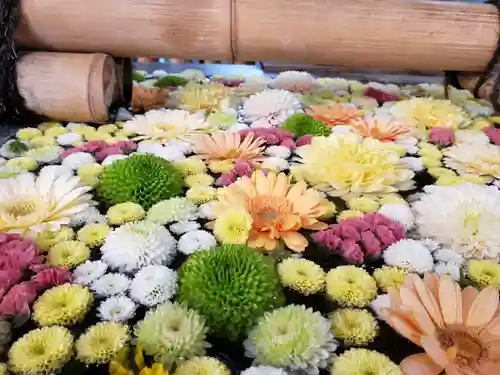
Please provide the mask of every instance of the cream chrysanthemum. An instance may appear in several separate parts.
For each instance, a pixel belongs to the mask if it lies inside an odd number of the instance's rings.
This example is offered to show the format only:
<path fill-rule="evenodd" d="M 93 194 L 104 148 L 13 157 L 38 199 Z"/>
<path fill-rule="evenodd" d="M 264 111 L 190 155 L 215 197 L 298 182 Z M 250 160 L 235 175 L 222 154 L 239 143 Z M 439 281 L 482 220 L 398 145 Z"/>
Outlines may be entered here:
<path fill-rule="evenodd" d="M 461 143 L 461 144 L 453 146 L 445 151 L 444 152 L 444 162 L 446 166 L 453 169 L 460 175 L 468 175 L 485 176 L 490 182 L 492 178 L 496 179 L 500 179 L 500 147 L 490 144 Z"/>
<path fill-rule="evenodd" d="M 278 74 L 272 81 L 271 86 L 278 89 L 287 90 L 293 92 L 308 92 L 312 90 L 320 84 L 317 84 L 315 79 L 310 73 L 302 71 L 285 71 Z"/>
<path fill-rule="evenodd" d="M 151 110 L 142 115 L 137 115 L 132 120 L 125 122 L 124 130 L 132 132 L 138 135 L 135 140 L 143 140 L 147 139 L 158 140 L 165 142 L 175 139 L 184 140 L 188 141 L 193 136 L 200 133 L 205 133 L 211 131 L 209 124 L 205 123 L 203 113 L 199 113 L 191 114 L 190 112 L 182 110 Z"/>
<path fill-rule="evenodd" d="M 292 174 L 298 179 L 304 179 L 312 186 L 333 196 L 347 197 L 370 193 L 375 194 L 382 194 L 411 189 L 414 185 L 412 180 L 414 173 L 401 160 L 399 156 L 390 145 L 370 138 L 363 139 L 355 134 L 343 134 L 326 137 L 313 137 L 311 144 L 296 149 L 299 164 L 292 166 Z"/>
<path fill-rule="evenodd" d="M 303 371 L 309 374 L 318 374 L 320 368 L 326 368 L 330 356 L 337 349 L 337 343 L 330 330 L 330 322 L 319 313 L 305 307 L 306 306 L 290 305 L 265 314 L 251 331 L 244 343 L 246 357 L 256 358 L 254 363 L 284 368 L 291 371 Z"/>
<path fill-rule="evenodd" d="M 424 188 L 425 194 L 418 201 L 413 204 L 419 234 L 423 237 L 429 237 L 462 254 L 466 258 L 497 258 L 500 254 L 500 210 L 500 192 L 495 186 L 486 186 L 466 183 L 459 185 L 447 187 L 441 186 L 428 186 Z"/>
<path fill-rule="evenodd" d="M 403 375 L 401 369 L 386 356 L 380 353 L 366 349 L 351 349 L 345 352 L 334 361 L 331 371 L 331 375 Z"/>
<path fill-rule="evenodd" d="M 71 240 L 74 238 L 74 232 L 71 228 L 63 227 L 57 231 L 51 231 L 50 229 L 46 229 L 43 231 L 38 233 L 35 239 L 35 243 L 42 252 L 46 252 L 52 247 L 58 243 Z"/>
<path fill-rule="evenodd" d="M 77 357 L 81 361 L 88 364 L 105 364 L 115 357 L 126 345 L 129 339 L 129 330 L 127 326 L 123 324 L 112 322 L 101 322 L 89 328 L 83 335 L 79 337 L 75 344 Z"/>
<path fill-rule="evenodd" d="M 123 224 L 127 222 L 136 221 L 142 219 L 145 215 L 145 211 L 142 206 L 136 203 L 132 202 L 123 202 L 115 205 L 109 208 L 107 214 L 108 222 L 112 225 L 119 225 Z"/>
<path fill-rule="evenodd" d="M 359 307 L 365 307 L 377 296 L 377 285 L 374 279 L 364 269 L 353 266 L 340 266 L 329 271 L 326 277 L 326 294 L 333 300 L 343 305 Z"/>
<path fill-rule="evenodd" d="M 93 300 L 93 295 L 88 288 L 77 284 L 62 284 L 46 291 L 38 298 L 33 306 L 33 320 L 42 326 L 55 325 L 66 325 L 70 326 L 79 322 L 83 319 L 92 306 Z"/>
<path fill-rule="evenodd" d="M 243 109 L 243 113 L 246 121 L 250 123 L 255 127 L 273 127 L 280 126 L 288 117 L 301 110 L 301 104 L 298 98 L 290 92 L 283 90 L 265 90 L 250 97 L 244 102 Z"/>
<path fill-rule="evenodd" d="M 184 362 L 178 366 L 173 375 L 231 375 L 231 371 L 229 369 L 224 363 L 219 360 L 215 358 L 209 357 L 194 357 Z"/>
<path fill-rule="evenodd" d="M 379 268 L 374 271 L 373 276 L 376 281 L 378 286 L 382 291 L 387 292 L 389 288 L 394 287 L 398 287 L 403 285 L 405 277 L 409 274 L 408 270 L 404 268 L 394 267 L 388 266 L 384 266 Z"/>
<path fill-rule="evenodd" d="M 146 221 L 164 225 L 172 222 L 187 221 L 195 219 L 197 216 L 197 206 L 190 200 L 183 197 L 176 197 L 164 200 L 157 203 L 150 208 L 147 214 Z"/>
<path fill-rule="evenodd" d="M 49 250 L 47 259 L 49 264 L 54 267 L 64 267 L 72 269 L 76 267 L 84 262 L 89 259 L 90 255 L 90 249 L 84 242 L 71 240 L 60 242 L 55 245 Z"/>
<path fill-rule="evenodd" d="M 282 285 L 305 295 L 321 292 L 324 288 L 325 282 L 325 273 L 320 266 L 309 260 L 297 258 L 287 258 L 278 265 L 278 271 Z"/>
<path fill-rule="evenodd" d="M 35 237 L 37 233 L 41 232 L 46 229 L 56 231 L 62 226 L 69 224 L 71 216 L 85 210 L 91 202 L 91 195 L 85 194 L 92 188 L 80 185 L 79 178 L 60 168 L 49 167 L 41 170 L 38 177 L 30 173 L 24 173 L 10 179 L 0 179 L 0 232 L 17 233 L 29 237 Z"/>
<path fill-rule="evenodd" d="M 86 225 L 78 231 L 77 236 L 78 240 L 82 242 L 91 247 L 101 246 L 111 231 L 111 228 L 107 224 L 103 223 L 92 223 Z"/>
<path fill-rule="evenodd" d="M 15 342 L 9 350 L 9 365 L 11 370 L 17 374 L 26 375 L 42 374 L 51 373 L 60 369 L 71 359 L 73 352 L 73 337 L 70 331 L 63 327 L 57 326 L 52 327 L 46 327 L 30 331 Z"/>
<path fill-rule="evenodd" d="M 337 339 L 343 340 L 346 346 L 359 345 L 365 345 L 373 341 L 378 334 L 379 330 L 379 326 L 376 319 L 369 311 L 362 309 L 352 309 L 349 308 L 336 310 L 330 317 L 332 326 L 331 329 Z"/>

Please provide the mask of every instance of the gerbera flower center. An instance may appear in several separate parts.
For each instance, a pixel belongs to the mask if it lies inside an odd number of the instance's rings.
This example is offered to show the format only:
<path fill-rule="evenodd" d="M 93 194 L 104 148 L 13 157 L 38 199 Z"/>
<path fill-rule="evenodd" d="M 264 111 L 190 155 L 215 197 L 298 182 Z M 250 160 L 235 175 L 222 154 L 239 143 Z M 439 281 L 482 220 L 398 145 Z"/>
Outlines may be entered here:
<path fill-rule="evenodd" d="M 18 200 L 6 205 L 5 209 L 6 213 L 7 213 L 15 218 L 28 215 L 37 212 L 40 205 L 40 200 L 33 198 L 26 198 Z"/>
<path fill-rule="evenodd" d="M 287 198 L 271 196 L 258 196 L 251 199 L 247 202 L 248 210 L 254 220 L 254 226 L 259 229 L 263 229 L 273 227 L 279 222 L 283 221 L 287 216 L 293 214 L 293 204 L 286 199 Z"/>
<path fill-rule="evenodd" d="M 443 347 L 444 349 L 455 348 L 457 353 L 454 362 L 459 365 L 464 366 L 468 366 L 473 365 L 478 362 L 481 358 L 487 354 L 487 350 L 482 345 L 480 341 L 468 333 L 461 331 L 443 331 L 438 333 L 438 339 Z"/>

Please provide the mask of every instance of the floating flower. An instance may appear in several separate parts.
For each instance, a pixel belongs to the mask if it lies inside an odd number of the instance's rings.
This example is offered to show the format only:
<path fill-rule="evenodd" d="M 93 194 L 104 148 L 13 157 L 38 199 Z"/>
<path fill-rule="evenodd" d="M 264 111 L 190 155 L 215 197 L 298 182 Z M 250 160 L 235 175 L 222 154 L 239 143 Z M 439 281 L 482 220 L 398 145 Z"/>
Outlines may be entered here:
<path fill-rule="evenodd" d="M 152 206 L 148 211 L 146 221 L 164 225 L 173 222 L 193 220 L 197 217 L 196 210 L 197 212 L 197 207 L 193 202 L 186 198 L 180 197 L 176 197 L 167 200 L 161 201 Z"/>
<path fill-rule="evenodd" d="M 210 131 L 209 125 L 204 122 L 203 113 L 199 113 L 191 114 L 190 112 L 181 110 L 151 110 L 142 115 L 137 115 L 131 120 L 125 123 L 124 129 L 139 135 L 133 140 L 141 140 L 150 139 L 165 142 L 173 139 L 188 140 L 194 135 L 201 133 Z"/>
<path fill-rule="evenodd" d="M 172 298 L 177 293 L 177 273 L 174 271 L 162 265 L 150 265 L 139 270 L 132 281 L 130 288 L 130 295 L 134 300 L 143 305 L 150 307 L 164 302 Z"/>
<path fill-rule="evenodd" d="M 203 161 L 196 157 L 190 157 L 185 159 L 173 162 L 174 167 L 179 171 L 183 177 L 189 176 L 190 175 L 201 174 L 206 172 L 206 166 Z"/>
<path fill-rule="evenodd" d="M 39 148 L 30 149 L 23 154 L 24 157 L 28 157 L 33 159 L 40 163 L 47 163 L 49 164 L 58 162 L 60 159 L 62 151 L 63 151 L 61 147 L 57 146 L 44 146 Z"/>
<path fill-rule="evenodd" d="M 78 231 L 77 236 L 78 240 L 82 242 L 91 247 L 96 247 L 101 245 L 104 243 L 105 239 L 111 232 L 111 228 L 107 224 L 103 223 L 92 223 L 86 225 Z"/>
<path fill-rule="evenodd" d="M 406 277 L 409 273 L 408 269 L 403 268 L 388 266 L 383 266 L 375 270 L 373 274 L 373 277 L 376 281 L 379 288 L 385 292 L 387 292 L 389 288 L 402 286 Z"/>
<path fill-rule="evenodd" d="M 422 242 L 411 239 L 403 239 L 391 245 L 384 251 L 383 256 L 385 263 L 391 266 L 400 267 L 412 272 L 423 273 L 432 271 L 434 265 L 434 261 L 430 251 Z"/>
<path fill-rule="evenodd" d="M 9 365 L 11 370 L 18 374 L 27 375 L 45 373 L 49 373 L 60 370 L 65 364 L 69 362 L 73 354 L 73 337 L 70 331 L 63 327 L 55 326 L 53 327 L 46 327 L 33 330 L 24 335 L 13 344 L 9 351 Z"/>
<path fill-rule="evenodd" d="M 215 180 L 211 175 L 207 174 L 196 174 L 198 175 L 194 175 L 186 176 L 184 180 L 185 185 L 189 188 L 198 187 L 205 187 L 213 185 L 215 182 Z"/>
<path fill-rule="evenodd" d="M 386 322 L 401 335 L 424 349 L 425 353 L 412 355 L 403 360 L 400 365 L 402 371 L 408 375 L 439 374 L 444 370 L 448 373 L 463 374 L 498 373 L 499 365 L 496 354 L 499 349 L 498 319 L 495 315 L 499 304 L 499 291 L 493 287 L 488 287 L 480 292 L 471 287 L 463 289 L 448 276 L 437 277 L 434 273 L 426 275 L 423 280 L 417 275 L 413 274 L 408 276 L 404 286 L 393 290 L 392 307 L 383 310 L 382 315 Z"/>
<path fill-rule="evenodd" d="M 284 368 L 288 371 L 303 371 L 308 374 L 318 374 L 320 368 L 326 368 L 330 356 L 337 349 L 337 344 L 330 330 L 330 322 L 318 313 L 304 306 L 290 305 L 265 314 L 251 331 L 244 343 L 246 357 L 256 358 L 254 363 Z"/>
<path fill-rule="evenodd" d="M 9 321 L 5 320 L 1 320 L 0 323 L 0 355 L 2 355 L 10 342 L 11 338 L 11 325 Z"/>
<path fill-rule="evenodd" d="M 209 110 L 222 109 L 229 106 L 229 94 L 230 92 L 228 88 L 222 84 L 218 83 L 202 84 L 190 83 L 179 89 L 172 94 L 177 102 L 179 103 L 179 108 L 185 110 L 192 111 L 192 112 Z"/>
<path fill-rule="evenodd" d="M 489 126 L 482 129 L 482 130 L 487 137 L 489 138 L 490 142 L 497 146 L 500 146 L 500 129 L 493 126 Z"/>
<path fill-rule="evenodd" d="M 145 216 L 145 212 L 143 208 L 139 204 L 131 202 L 123 202 L 115 205 L 109 208 L 107 214 L 108 222 L 113 225 L 119 225 L 123 224 L 127 222 L 136 221 L 141 219 Z"/>
<path fill-rule="evenodd" d="M 73 272 L 73 282 L 84 285 L 87 285 L 91 283 L 95 280 L 104 275 L 107 270 L 107 266 L 105 262 L 100 261 L 87 261 L 77 267 Z"/>
<path fill-rule="evenodd" d="M 199 223 L 195 221 L 183 221 L 181 222 L 177 222 L 169 226 L 170 231 L 175 234 L 180 235 L 197 230 L 201 227 Z"/>
<path fill-rule="evenodd" d="M 182 235 L 179 239 L 178 244 L 178 250 L 182 253 L 186 255 L 190 255 L 197 252 L 204 250 L 208 250 L 216 246 L 217 242 L 215 238 L 212 234 L 207 231 L 203 230 L 195 230 L 186 233 Z"/>
<path fill-rule="evenodd" d="M 224 363 L 219 360 L 215 358 L 209 357 L 194 357 L 180 364 L 177 368 L 174 375 L 194 375 L 192 374 L 201 375 L 231 375 L 231 371 Z"/>
<path fill-rule="evenodd" d="M 121 294 L 127 291 L 130 285 L 131 280 L 125 275 L 118 273 L 108 273 L 101 276 L 95 280 L 90 284 L 90 288 L 97 294 L 100 296 L 107 296 L 105 297 Z"/>
<path fill-rule="evenodd" d="M 19 170 L 25 172 L 33 171 L 38 168 L 38 164 L 36 160 L 25 156 L 23 157 L 19 157 L 8 160 L 5 164 L 6 167 L 15 170 Z"/>
<path fill-rule="evenodd" d="M 331 132 L 331 128 L 321 121 L 313 119 L 313 117 L 307 114 L 297 113 L 288 118 L 283 124 L 282 129 L 292 132 L 295 136 L 300 137 L 307 135 L 316 136 L 328 136 Z"/>
<path fill-rule="evenodd" d="M 341 304 L 346 306 L 365 307 L 377 296 L 377 285 L 375 281 L 364 269 L 353 266 L 340 266 L 329 271 L 326 276 L 326 294 L 333 300 Z"/>
<path fill-rule="evenodd" d="M 373 341 L 379 332 L 379 326 L 376 319 L 369 311 L 362 309 L 339 309 L 329 316 L 332 324 L 331 329 L 337 339 L 342 340 L 346 346 L 357 345 L 355 346 L 365 345 Z"/>
<path fill-rule="evenodd" d="M 266 90 L 249 97 L 243 104 L 243 114 L 247 122 L 252 123 L 254 127 L 276 127 L 281 125 L 287 118 L 301 110 L 301 104 L 297 97 L 288 91 L 282 90 Z"/>
<path fill-rule="evenodd" d="M 214 223 L 214 235 L 222 244 L 246 244 L 248 240 L 250 232 L 253 226 L 253 220 L 251 215 L 244 209 L 235 208 L 234 210 L 228 210 L 219 214 Z"/>
<path fill-rule="evenodd" d="M 81 361 L 87 364 L 103 364 L 107 363 L 117 355 L 121 350 L 125 348 L 129 338 L 129 330 L 127 326 L 116 322 L 101 322 L 89 328 L 83 335 L 79 337 L 75 344 L 77 358 Z"/>
<path fill-rule="evenodd" d="M 426 194 L 413 204 L 418 232 L 423 237 L 429 237 L 455 250 L 467 258 L 496 258 L 500 253 L 500 234 L 497 230 L 500 226 L 500 212 L 496 209 L 500 204 L 500 192 L 495 186 L 484 186 L 467 183 L 450 187 L 434 186 L 428 186 L 423 189 Z"/>
<path fill-rule="evenodd" d="M 268 366 L 253 366 L 241 372 L 241 375 L 288 375 L 286 371 L 282 369 L 274 367 Z"/>
<path fill-rule="evenodd" d="M 117 322 L 125 322 L 133 318 L 135 314 L 136 308 L 136 304 L 129 298 L 125 296 L 112 296 L 103 301 L 100 305 L 98 309 L 98 316 L 103 320 Z"/>
<path fill-rule="evenodd" d="M 53 325 L 66 325 L 70 326 L 83 320 L 83 319 L 90 309 L 93 302 L 93 295 L 87 288 L 76 284 L 64 284 L 48 290 L 37 299 L 33 307 L 33 320 L 42 326 Z"/>
<path fill-rule="evenodd" d="M 313 90 L 316 85 L 316 81 L 314 77 L 310 74 L 306 72 L 300 71 L 285 71 L 280 73 L 272 80 L 271 84 L 274 88 L 291 91 L 292 92 L 309 92 Z"/>
<path fill-rule="evenodd" d="M 320 266 L 309 260 L 297 258 L 287 258 L 278 265 L 278 271 L 282 285 L 305 295 L 313 294 L 323 291 L 325 284 L 325 273 Z"/>
<path fill-rule="evenodd" d="M 325 137 L 313 137 L 311 144 L 300 147 L 296 151 L 300 163 L 292 166 L 292 174 L 298 178 L 306 181 L 312 186 L 333 196 L 355 196 L 367 193 L 380 194 L 412 189 L 413 185 L 412 179 L 414 174 L 400 159 L 399 155 L 387 144 L 370 138 L 362 139 L 355 135 L 348 134 Z"/>
<path fill-rule="evenodd" d="M 42 133 L 39 129 L 33 128 L 21 128 L 23 129 L 19 129 L 16 133 L 16 137 L 22 141 L 26 141 L 31 140 L 31 139 L 42 135 Z"/>
<path fill-rule="evenodd" d="M 223 212 L 229 208 L 233 209 L 238 208 L 245 209 L 252 217 L 252 228 L 249 233 L 248 244 L 253 247 L 262 248 L 268 251 L 275 250 L 281 238 L 287 247 L 295 251 L 304 251 L 308 243 L 307 239 L 297 231 L 301 228 L 315 230 L 327 228 L 325 224 L 316 219 L 326 212 L 326 208 L 318 192 L 312 189 L 307 189 L 305 183 L 289 184 L 285 175 L 270 173 L 266 175 L 260 171 L 255 171 L 251 178 L 243 177 L 227 188 L 222 190 L 218 197 L 216 212 Z"/>
<path fill-rule="evenodd" d="M 500 147 L 490 144 L 485 145 L 470 143 L 461 143 L 444 151 L 444 162 L 446 166 L 455 170 L 461 175 L 471 175 L 484 176 L 488 178 L 488 180 L 495 179 L 500 179 Z"/>
<path fill-rule="evenodd" d="M 88 246 L 84 243 L 80 241 L 75 241 L 71 240 L 60 242 L 55 245 L 49 250 L 47 259 L 49 264 L 55 267 L 59 267 L 74 268 L 89 259 L 90 255 L 90 250 Z"/>
<path fill-rule="evenodd" d="M 467 264 L 467 275 L 470 280 L 476 285 L 481 288 L 484 288 L 490 286 L 494 286 L 500 289 L 500 265 L 494 262 L 487 260 L 470 260 Z"/>
<path fill-rule="evenodd" d="M 343 125 L 350 124 L 354 121 L 362 119 L 363 112 L 355 108 L 350 107 L 340 104 L 335 104 L 333 105 L 313 105 L 306 111 L 314 120 L 318 120 L 324 123 L 329 126 Z"/>
<path fill-rule="evenodd" d="M 378 213 L 383 215 L 392 220 L 404 226 L 406 230 L 412 229 L 414 225 L 415 219 L 414 215 L 409 205 L 404 201 L 399 200 L 395 200 L 394 203 L 387 203 L 382 205 L 378 211 Z"/>
<path fill-rule="evenodd" d="M 374 119 L 359 119 L 348 123 L 356 133 L 366 138 L 373 138 L 383 142 L 393 142 L 399 139 L 407 137 L 411 135 L 412 129 L 409 125 L 407 125 L 393 121 L 389 121 L 382 119 L 372 118 Z"/>
<path fill-rule="evenodd" d="M 399 367 L 386 356 L 375 351 L 359 348 L 355 348 L 347 351 L 334 360 L 331 373 L 337 375 L 371 374 L 376 375 L 403 375 L 403 373 Z M 425 374 L 417 373 L 421 375 Z"/>
<path fill-rule="evenodd" d="M 57 231 L 61 226 L 69 224 L 71 216 L 80 212 L 87 208 L 91 202 L 91 196 L 86 194 L 91 187 L 79 185 L 79 178 L 60 169 L 50 168 L 43 168 L 37 177 L 30 173 L 25 173 L 9 179 L 0 179 L 0 232 L 18 233 L 28 237 L 35 237 L 37 233 L 41 232 L 46 229 Z"/>
<path fill-rule="evenodd" d="M 72 227 L 79 227 L 87 224 L 96 223 L 101 223 L 106 221 L 105 217 L 94 207 L 92 206 L 72 216 L 69 225 Z"/>
<path fill-rule="evenodd" d="M 435 128 L 430 129 L 428 137 L 430 143 L 439 146 L 444 146 L 444 147 L 452 145 L 454 142 L 454 138 L 455 134 L 453 129 L 449 128 L 433 127 Z"/>

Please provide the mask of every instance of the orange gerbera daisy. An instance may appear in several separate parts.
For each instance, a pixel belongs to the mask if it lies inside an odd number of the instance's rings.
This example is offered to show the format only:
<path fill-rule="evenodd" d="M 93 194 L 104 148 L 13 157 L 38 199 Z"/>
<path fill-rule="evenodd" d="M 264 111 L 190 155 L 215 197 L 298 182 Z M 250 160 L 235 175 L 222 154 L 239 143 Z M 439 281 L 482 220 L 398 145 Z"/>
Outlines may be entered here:
<path fill-rule="evenodd" d="M 220 160 L 218 161 L 229 160 L 234 161 L 238 159 L 242 159 L 248 161 L 253 160 L 258 161 L 263 152 L 265 140 L 259 137 L 255 139 L 254 133 L 249 133 L 242 141 L 240 133 L 220 132 L 209 135 L 205 134 L 200 136 L 194 144 L 194 152 L 204 160 Z"/>
<path fill-rule="evenodd" d="M 215 213 L 241 208 L 245 209 L 251 215 L 253 223 L 249 234 L 248 245 L 252 247 L 265 249 L 270 252 L 279 246 L 279 240 L 283 240 L 285 245 L 292 250 L 298 252 L 304 251 L 308 245 L 308 241 L 302 234 L 298 233 L 299 229 L 321 230 L 327 228 L 327 224 L 321 222 L 316 219 L 326 213 L 328 208 L 318 192 L 313 189 L 308 189 L 305 182 L 301 181 L 296 184 L 290 184 L 287 176 L 282 173 L 278 174 L 270 173 L 266 175 L 261 171 L 254 171 L 251 178 L 245 177 L 241 178 L 227 188 L 223 189 L 219 195 L 215 209 Z"/>
<path fill-rule="evenodd" d="M 362 136 L 368 138 L 368 137 L 377 139 L 383 142 L 391 142 L 403 137 L 410 135 L 412 128 L 407 125 L 393 121 L 387 121 L 371 119 L 365 120 L 359 119 L 350 123 L 356 132 Z"/>
<path fill-rule="evenodd" d="M 311 105 L 309 109 L 305 109 L 307 113 L 316 120 L 319 120 L 330 126 L 349 124 L 356 120 L 362 119 L 363 112 L 357 109 L 348 107 L 340 104 L 335 104 L 333 105 Z"/>
<path fill-rule="evenodd" d="M 447 275 L 439 278 L 434 274 L 426 274 L 423 281 L 416 273 L 406 277 L 404 286 L 390 290 L 392 307 L 382 311 L 383 318 L 400 334 L 424 349 L 426 353 L 411 355 L 401 362 L 400 366 L 405 375 L 439 375 L 444 369 L 448 375 L 500 375 L 500 322 L 499 291 L 493 287 L 488 287 L 479 292 L 475 288 L 469 287 L 463 289 Z"/>

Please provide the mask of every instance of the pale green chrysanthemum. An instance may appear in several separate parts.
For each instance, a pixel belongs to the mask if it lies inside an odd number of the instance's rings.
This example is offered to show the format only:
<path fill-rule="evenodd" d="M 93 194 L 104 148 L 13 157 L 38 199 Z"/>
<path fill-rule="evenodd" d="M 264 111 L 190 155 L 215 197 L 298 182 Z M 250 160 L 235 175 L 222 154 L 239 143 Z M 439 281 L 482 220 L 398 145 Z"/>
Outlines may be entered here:
<path fill-rule="evenodd" d="M 354 345 L 364 345 L 374 340 L 379 331 L 379 326 L 376 319 L 369 311 L 361 309 L 353 309 L 347 308 L 345 309 L 340 309 L 331 314 L 330 318 L 332 325 L 331 329 L 337 339 L 343 340 L 345 345 L 349 346 Z"/>
<path fill-rule="evenodd" d="M 380 353 L 366 349 L 351 349 L 345 352 L 335 360 L 331 369 L 331 375 L 337 375 L 403 375 L 401 369 L 386 356 Z"/>
<path fill-rule="evenodd" d="M 317 374 L 319 368 L 326 368 L 330 356 L 337 349 L 337 343 L 330 330 L 330 322 L 319 313 L 300 305 L 290 305 L 265 314 L 251 331 L 244 343 L 247 357 L 255 358 L 255 363 L 282 368 L 292 371 L 297 370 L 305 371 L 309 374 Z"/>
<path fill-rule="evenodd" d="M 61 147 L 53 145 L 47 145 L 49 146 L 44 146 L 36 148 L 30 149 L 25 152 L 23 156 L 31 158 L 38 162 L 45 163 L 53 163 L 58 161 L 63 150 Z"/>
<path fill-rule="evenodd" d="M 205 354 L 205 349 L 210 346 L 205 340 L 208 329 L 205 324 L 205 319 L 195 311 L 177 303 L 166 302 L 155 309 L 147 312 L 145 318 L 136 325 L 134 332 L 138 344 L 142 345 L 145 354 L 149 355 L 154 357 L 155 362 L 162 364 L 166 367 L 171 367 L 178 362 L 197 356 L 201 356 Z"/>
<path fill-rule="evenodd" d="M 196 218 L 197 207 L 192 201 L 186 198 L 176 197 L 170 199 L 161 201 L 157 203 L 149 209 L 146 220 L 148 221 L 157 223 L 163 225 L 173 222 L 192 220 L 192 219 Z"/>
<path fill-rule="evenodd" d="M 77 358 L 81 361 L 88 364 L 105 364 L 118 355 L 126 346 L 129 340 L 129 327 L 123 324 L 114 322 L 101 322 L 90 327 L 76 342 L 76 346 Z"/>
<path fill-rule="evenodd" d="M 231 371 L 229 369 L 224 363 L 219 360 L 215 358 L 209 357 L 194 357 L 184 362 L 179 366 L 177 368 L 173 375 L 231 375 Z"/>

